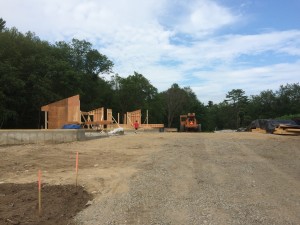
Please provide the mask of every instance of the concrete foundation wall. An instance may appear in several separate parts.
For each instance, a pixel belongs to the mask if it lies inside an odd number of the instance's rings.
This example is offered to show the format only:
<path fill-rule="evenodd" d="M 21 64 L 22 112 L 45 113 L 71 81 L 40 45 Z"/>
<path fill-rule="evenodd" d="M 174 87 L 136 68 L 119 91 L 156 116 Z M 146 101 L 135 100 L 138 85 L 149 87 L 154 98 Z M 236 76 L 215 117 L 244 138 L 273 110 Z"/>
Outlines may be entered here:
<path fill-rule="evenodd" d="M 60 143 L 76 141 L 85 140 L 85 131 L 83 130 L 79 130 L 71 129 L 73 130 L 63 129 L 52 129 L 50 130 L 0 130 L 0 145 L 15 145 L 22 144 L 45 143 Z"/>

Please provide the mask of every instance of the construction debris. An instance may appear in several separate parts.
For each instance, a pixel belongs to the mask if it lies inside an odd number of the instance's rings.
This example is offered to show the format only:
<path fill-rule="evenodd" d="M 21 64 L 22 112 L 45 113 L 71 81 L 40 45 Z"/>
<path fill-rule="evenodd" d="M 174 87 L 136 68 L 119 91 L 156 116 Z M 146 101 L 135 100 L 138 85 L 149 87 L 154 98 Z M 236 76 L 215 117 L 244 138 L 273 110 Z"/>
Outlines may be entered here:
<path fill-rule="evenodd" d="M 117 128 L 107 133 L 110 135 L 123 135 L 124 133 L 124 129 L 120 127 L 121 128 Z"/>

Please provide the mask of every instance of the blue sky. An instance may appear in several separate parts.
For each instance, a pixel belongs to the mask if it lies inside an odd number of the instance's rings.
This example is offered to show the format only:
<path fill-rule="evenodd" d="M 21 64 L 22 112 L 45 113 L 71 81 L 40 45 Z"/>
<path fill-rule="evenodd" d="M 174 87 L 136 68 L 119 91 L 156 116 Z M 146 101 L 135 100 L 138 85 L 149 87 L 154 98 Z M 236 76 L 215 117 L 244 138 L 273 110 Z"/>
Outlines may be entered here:
<path fill-rule="evenodd" d="M 102 53 L 108 56 L 115 63 L 114 72 L 123 77 L 130 75 L 135 71 L 144 75 L 160 91 L 166 90 L 174 83 L 178 83 L 181 87 L 190 86 L 197 95 L 200 101 L 206 103 L 210 100 L 216 103 L 223 101 L 227 92 L 238 88 L 243 89 L 248 96 L 258 94 L 262 91 L 268 89 L 277 90 L 281 84 L 300 82 L 300 0 L 294 0 L 142 0 L 47 0 L 0 0 L 0 15 L 6 22 L 7 27 L 16 27 L 22 32 L 31 31 L 44 40 L 52 42 L 64 40 L 69 41 L 73 38 L 84 39 L 90 42 Z"/>

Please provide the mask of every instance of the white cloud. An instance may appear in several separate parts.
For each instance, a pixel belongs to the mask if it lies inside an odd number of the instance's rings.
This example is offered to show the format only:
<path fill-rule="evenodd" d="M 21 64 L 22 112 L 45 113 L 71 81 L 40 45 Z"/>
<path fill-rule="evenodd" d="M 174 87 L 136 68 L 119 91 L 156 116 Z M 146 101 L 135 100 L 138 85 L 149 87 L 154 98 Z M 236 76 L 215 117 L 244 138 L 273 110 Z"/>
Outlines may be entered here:
<path fill-rule="evenodd" d="M 193 60 L 193 58 L 197 61 L 201 61 L 205 64 L 210 63 L 217 60 L 224 62 L 228 62 L 234 60 L 242 55 L 249 55 L 253 56 L 258 55 L 265 52 L 282 53 L 297 55 L 300 50 L 300 30 L 294 30 L 290 31 L 279 31 L 275 32 L 251 35 L 228 35 L 209 39 L 209 40 L 200 41 L 196 43 L 190 47 L 181 47 L 175 49 L 182 51 L 182 54 L 179 54 L 180 56 L 185 55 L 187 56 L 189 60 Z"/>
<path fill-rule="evenodd" d="M 60 40 L 70 41 L 73 37 L 90 41 L 94 47 L 114 61 L 115 65 L 114 70 L 122 76 L 126 76 L 136 71 L 144 75 L 162 92 L 174 83 L 191 86 L 202 101 L 220 101 L 224 99 L 226 93 L 234 88 L 241 88 L 250 94 L 268 88 L 275 89 L 286 82 L 296 82 L 299 75 L 299 62 L 292 64 L 285 57 L 293 57 L 299 60 L 300 52 L 300 30 L 272 31 L 252 35 L 230 34 L 219 36 L 214 36 L 216 31 L 241 22 L 243 18 L 236 12 L 211 0 L 112 0 L 108 1 L 104 0 L 12 0 L 8 1 L 0 0 L 0 14 L 9 26 L 16 26 L 21 32 L 33 31 L 40 37 L 52 42 Z M 265 53 L 271 53 L 273 58 L 283 54 L 283 61 L 272 66 L 273 62 L 267 62 L 265 66 L 258 67 L 248 64 L 241 60 L 241 56 L 254 56 L 258 58 Z M 184 44 L 174 44 L 175 39 L 183 42 Z"/>
<path fill-rule="evenodd" d="M 283 63 L 272 65 L 256 67 L 234 70 L 231 68 L 216 68 L 216 70 L 212 71 L 201 72 L 196 75 L 202 79 L 206 77 L 206 81 L 194 84 L 193 89 L 199 97 L 200 100 L 206 103 L 210 100 L 215 102 L 219 102 L 225 99 L 226 93 L 234 89 L 243 89 L 246 93 L 247 96 L 254 95 L 258 95 L 261 91 L 269 89 L 274 90 L 278 90 L 280 85 L 284 85 L 288 83 L 295 83 L 300 82 L 299 77 L 300 65 L 300 61 L 293 63 Z"/>
<path fill-rule="evenodd" d="M 234 15 L 229 9 L 223 6 L 217 4 L 213 1 L 207 0 L 196 0 L 192 1 L 180 0 L 169 0 L 167 4 L 162 12 L 159 16 L 160 22 L 167 28 L 172 30 L 177 33 L 182 33 L 186 34 L 191 35 L 198 38 L 202 36 L 213 32 L 223 27 L 234 23 L 238 20 L 239 16 Z"/>
<path fill-rule="evenodd" d="M 219 5 L 212 1 L 196 1 L 192 4 L 188 4 L 188 14 L 184 18 L 176 27 L 177 31 L 185 33 L 194 34 L 211 32 L 218 29 L 230 24 L 234 23 L 238 18 L 232 14 L 228 9 Z"/>

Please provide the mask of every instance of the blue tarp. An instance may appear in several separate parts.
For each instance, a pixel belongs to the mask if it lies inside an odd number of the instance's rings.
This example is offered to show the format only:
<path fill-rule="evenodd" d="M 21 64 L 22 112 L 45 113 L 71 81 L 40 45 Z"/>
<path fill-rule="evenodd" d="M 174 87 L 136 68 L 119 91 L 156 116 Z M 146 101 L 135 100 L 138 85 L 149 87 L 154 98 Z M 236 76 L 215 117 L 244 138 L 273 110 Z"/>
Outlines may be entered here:
<path fill-rule="evenodd" d="M 66 124 L 64 125 L 63 125 L 62 129 L 79 129 L 82 127 L 80 125 L 74 124 Z"/>

